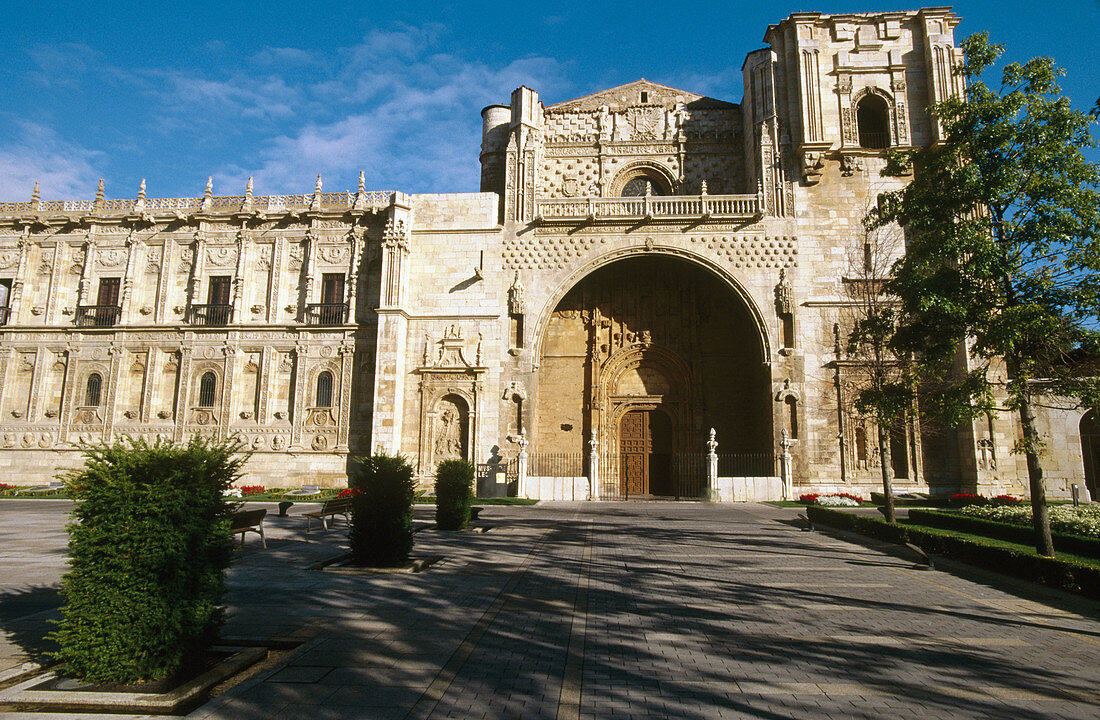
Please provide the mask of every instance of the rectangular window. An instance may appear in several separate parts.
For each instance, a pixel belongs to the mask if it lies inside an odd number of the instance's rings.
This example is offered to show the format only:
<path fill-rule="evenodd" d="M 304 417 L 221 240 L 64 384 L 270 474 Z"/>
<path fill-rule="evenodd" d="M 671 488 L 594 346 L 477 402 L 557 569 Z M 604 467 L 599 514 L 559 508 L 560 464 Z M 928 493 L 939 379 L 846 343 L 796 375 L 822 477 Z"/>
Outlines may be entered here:
<path fill-rule="evenodd" d="M 345 280 L 345 275 L 342 273 L 325 273 L 322 278 L 322 283 L 321 302 L 324 304 L 340 304 L 344 302 Z"/>
<path fill-rule="evenodd" d="M 230 291 L 232 278 L 229 276 L 213 276 L 209 278 L 208 301 L 208 305 L 228 305 L 230 302 Z"/>
<path fill-rule="evenodd" d="M 10 298 L 12 279 L 0 279 L 0 325 L 6 325 L 9 319 L 10 309 Z"/>
<path fill-rule="evenodd" d="M 99 286 L 96 305 L 100 307 L 118 307 L 120 291 L 120 278 L 101 278 L 99 282 Z"/>

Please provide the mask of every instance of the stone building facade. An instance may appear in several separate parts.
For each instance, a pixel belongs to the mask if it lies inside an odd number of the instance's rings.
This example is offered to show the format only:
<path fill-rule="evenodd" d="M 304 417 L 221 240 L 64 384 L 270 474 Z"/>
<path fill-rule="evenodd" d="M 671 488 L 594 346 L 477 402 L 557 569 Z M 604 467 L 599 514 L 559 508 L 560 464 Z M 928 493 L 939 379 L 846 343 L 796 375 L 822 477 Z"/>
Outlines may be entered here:
<path fill-rule="evenodd" d="M 852 287 L 867 278 L 872 253 L 887 263 L 902 247 L 866 237 L 859 220 L 879 193 L 907 180 L 880 176 L 888 149 L 934 144 L 939 129 L 923 108 L 960 90 L 950 67 L 961 59 L 952 34 L 958 19 L 945 7 L 917 11 L 842 15 L 798 13 L 767 29 L 764 46 L 744 59 L 744 99 L 738 105 L 643 80 L 548 106 L 527 86 L 482 112 L 481 193 L 431 195 L 368 191 L 325 193 L 319 176 L 313 194 L 279 196 L 237 195 L 165 199 L 106 199 L 102 184 L 94 200 L 42 201 L 0 203 L 0 418 L 0 465 L 11 478 L 37 482 L 80 460 L 71 442 L 132 435 L 183 439 L 194 433 L 241 437 L 253 451 L 248 480 L 269 485 L 344 484 L 351 459 L 378 450 L 407 454 L 426 484 L 439 460 L 459 456 L 508 475 L 522 451 L 526 459 L 524 493 L 546 497 L 697 496 L 713 427 L 724 499 L 779 497 L 784 491 L 775 459 L 786 434 L 792 490 L 873 489 L 880 482 L 874 427 L 852 407 L 859 362 L 845 355 L 839 339 L 852 318 Z M 1027 468 L 1010 451 L 1020 429 L 1007 415 L 949 431 L 923 427 L 914 419 L 891 430 L 891 459 L 900 487 L 936 491 L 1022 492 Z M 1053 443 L 1046 471 L 1054 494 L 1084 479 L 1096 422 L 1069 408 L 1044 416 Z"/>

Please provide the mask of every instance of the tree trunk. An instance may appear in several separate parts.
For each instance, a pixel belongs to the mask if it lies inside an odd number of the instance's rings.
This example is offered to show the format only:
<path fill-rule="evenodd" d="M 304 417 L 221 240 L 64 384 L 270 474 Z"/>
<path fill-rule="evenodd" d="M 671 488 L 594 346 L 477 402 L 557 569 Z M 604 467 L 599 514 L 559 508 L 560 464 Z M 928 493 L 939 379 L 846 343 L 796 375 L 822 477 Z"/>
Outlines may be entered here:
<path fill-rule="evenodd" d="M 892 523 L 896 522 L 894 499 L 892 487 L 893 471 L 889 443 L 889 432 L 880 419 L 877 423 L 880 464 L 884 494 L 884 514 L 887 522 Z"/>
<path fill-rule="evenodd" d="M 1020 405 L 1020 415 L 1026 446 L 1026 456 L 1029 478 L 1029 485 L 1035 535 L 1035 547 L 1039 554 L 1048 557 L 1054 557 L 1054 550 L 1051 533 L 1049 516 L 1045 493 L 1041 460 L 1039 456 L 1038 435 L 1035 425 L 1035 417 L 1029 395 L 1025 394 Z"/>

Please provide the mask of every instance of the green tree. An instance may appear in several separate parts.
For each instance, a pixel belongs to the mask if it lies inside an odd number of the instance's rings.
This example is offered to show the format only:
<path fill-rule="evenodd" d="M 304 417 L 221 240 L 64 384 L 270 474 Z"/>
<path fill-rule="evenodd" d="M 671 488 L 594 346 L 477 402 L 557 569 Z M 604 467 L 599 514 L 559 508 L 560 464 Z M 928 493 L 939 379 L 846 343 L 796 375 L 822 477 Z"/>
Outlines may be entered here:
<path fill-rule="evenodd" d="M 954 70 L 966 79 L 965 97 L 952 97 L 929 109 L 942 129 L 940 143 L 894 156 L 884 172 L 897 175 L 912 167 L 915 179 L 903 189 L 880 195 L 878 206 L 865 219 L 871 229 L 895 223 L 907 229 L 908 248 L 886 289 L 900 300 L 902 312 L 893 344 L 898 353 L 913 353 L 923 374 L 942 386 L 925 406 L 951 425 L 1000 409 L 1018 413 L 1024 436 L 1013 451 L 1026 454 L 1037 548 L 1041 555 L 1053 555 L 1043 480 L 1042 445 L 1036 425 L 1036 408 L 1048 397 L 1068 398 L 1090 407 L 1097 403 L 1097 382 L 1075 376 L 1068 356 L 1075 351 L 1095 352 L 1098 345 L 1097 321 L 1100 275 L 1100 166 L 1088 161 L 1081 150 L 1096 146 L 1090 130 L 1100 114 L 1100 102 L 1090 113 L 1074 110 L 1056 82 L 1062 72 L 1049 57 L 1004 66 L 999 87 L 988 87 L 980 78 L 997 60 L 1004 49 L 980 33 L 964 40 L 965 63 Z"/>
<path fill-rule="evenodd" d="M 884 291 L 892 266 L 902 252 L 903 246 L 900 228 L 892 224 L 866 230 L 858 247 L 853 247 L 844 283 L 848 301 L 845 325 L 847 332 L 842 364 L 845 389 L 854 400 L 856 410 L 873 420 L 877 436 L 879 463 L 884 494 L 884 512 L 887 522 L 896 522 L 892 483 L 894 478 L 890 438 L 891 429 L 904 424 L 911 407 L 909 366 L 905 358 L 896 356 L 890 345 L 898 322 L 898 301 Z"/>

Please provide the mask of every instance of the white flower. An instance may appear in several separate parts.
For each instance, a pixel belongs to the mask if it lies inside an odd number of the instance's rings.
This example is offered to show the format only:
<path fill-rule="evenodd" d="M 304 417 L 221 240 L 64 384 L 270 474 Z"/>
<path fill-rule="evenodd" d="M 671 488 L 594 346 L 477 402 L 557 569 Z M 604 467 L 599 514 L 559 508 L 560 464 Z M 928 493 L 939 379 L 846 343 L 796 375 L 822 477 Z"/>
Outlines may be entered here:
<path fill-rule="evenodd" d="M 817 504 L 822 506 L 841 507 L 855 507 L 859 505 L 859 503 L 849 498 L 835 495 L 827 495 L 825 496 L 820 496 L 817 500 Z"/>

